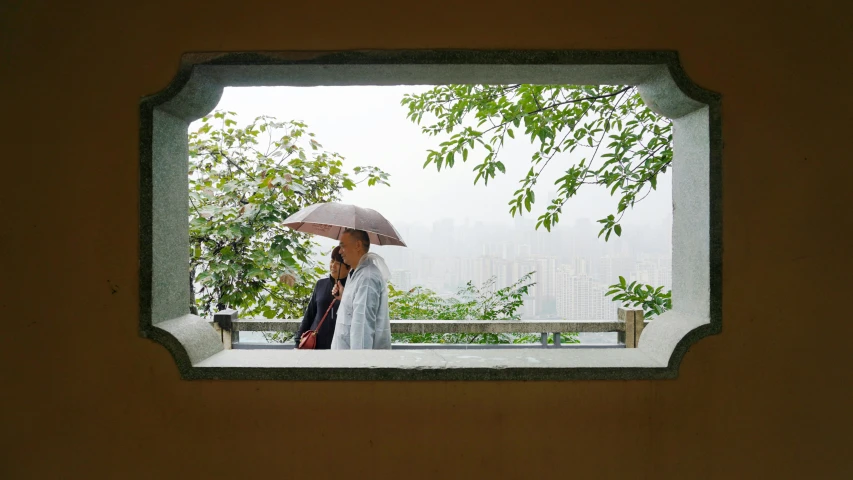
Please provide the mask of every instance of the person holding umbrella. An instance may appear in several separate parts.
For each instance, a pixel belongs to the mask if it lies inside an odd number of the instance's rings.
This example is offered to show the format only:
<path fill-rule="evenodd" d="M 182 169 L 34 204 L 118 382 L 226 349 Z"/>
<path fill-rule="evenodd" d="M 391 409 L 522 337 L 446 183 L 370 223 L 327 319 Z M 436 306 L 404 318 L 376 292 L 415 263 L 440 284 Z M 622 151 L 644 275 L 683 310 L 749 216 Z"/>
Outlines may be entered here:
<path fill-rule="evenodd" d="M 352 266 L 348 279 L 348 284 L 345 289 L 343 282 L 338 282 L 335 294 L 341 295 L 341 303 L 331 348 L 335 350 L 391 349 L 391 333 L 388 303 L 388 289 L 387 284 L 390 273 L 382 257 L 369 252 L 370 242 L 368 234 L 364 231 L 346 228 L 340 238 L 339 245 L 341 255 L 346 263 Z"/>
<path fill-rule="evenodd" d="M 344 289 L 344 282 L 338 282 L 331 294 L 339 301 L 331 349 L 391 349 L 390 320 L 388 306 L 388 283 L 390 271 L 381 257 L 370 251 L 370 244 L 406 246 L 400 235 L 389 221 L 375 210 L 351 205 L 331 202 L 310 205 L 288 217 L 284 222 L 284 226 L 299 232 L 309 233 L 339 240 L 339 252 L 344 262 L 351 267 Z"/>
<path fill-rule="evenodd" d="M 346 283 L 347 275 L 350 270 L 349 265 L 345 263 L 339 251 L 339 246 L 332 249 L 330 265 L 330 276 L 321 279 L 316 283 L 301 323 L 295 337 L 298 348 L 305 350 L 306 346 L 302 340 L 303 333 L 312 332 L 316 339 L 312 349 L 330 349 L 335 328 L 339 303 L 335 306 L 334 302 L 339 302 L 341 296 L 335 297 L 334 292 L 339 282 L 341 290 Z"/>

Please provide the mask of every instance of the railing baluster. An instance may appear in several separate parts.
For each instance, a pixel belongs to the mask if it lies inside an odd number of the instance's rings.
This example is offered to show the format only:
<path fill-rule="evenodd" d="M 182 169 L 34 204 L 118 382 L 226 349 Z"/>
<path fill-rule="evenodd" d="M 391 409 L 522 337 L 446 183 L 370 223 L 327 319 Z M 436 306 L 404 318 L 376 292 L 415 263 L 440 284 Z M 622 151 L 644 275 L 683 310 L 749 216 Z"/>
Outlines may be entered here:
<path fill-rule="evenodd" d="M 618 308 L 618 317 L 620 321 L 624 322 L 624 333 L 620 332 L 619 340 L 624 343 L 626 348 L 636 348 L 639 341 L 639 337 L 644 325 L 643 310 Z"/>
<path fill-rule="evenodd" d="M 232 349 L 234 339 L 232 335 L 233 326 L 233 322 L 237 320 L 238 316 L 238 312 L 233 309 L 227 309 L 214 314 L 214 328 L 220 332 L 221 338 L 225 349 L 228 350 Z"/>
<path fill-rule="evenodd" d="M 560 347 L 561 345 L 561 341 L 560 332 L 554 332 L 553 334 L 554 342 L 554 346 L 556 347 Z"/>
<path fill-rule="evenodd" d="M 644 318 L 644 313 L 642 309 L 634 311 L 634 348 L 638 347 L 641 334 L 645 325 Z"/>
<path fill-rule="evenodd" d="M 547 332 L 543 332 L 540 334 L 541 342 L 541 343 L 543 347 L 547 347 L 548 345 L 548 334 Z"/>

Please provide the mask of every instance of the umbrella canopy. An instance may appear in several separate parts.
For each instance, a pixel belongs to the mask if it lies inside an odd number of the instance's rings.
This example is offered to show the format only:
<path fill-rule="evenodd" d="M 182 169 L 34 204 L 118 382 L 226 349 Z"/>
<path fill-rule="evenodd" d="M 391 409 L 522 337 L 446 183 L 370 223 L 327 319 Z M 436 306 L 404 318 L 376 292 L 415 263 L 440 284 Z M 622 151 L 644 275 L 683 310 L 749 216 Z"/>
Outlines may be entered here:
<path fill-rule="evenodd" d="M 319 235 L 338 240 L 346 228 L 352 228 L 367 232 L 371 243 L 377 245 L 389 245 L 406 246 L 400 235 L 389 221 L 373 209 L 358 207 L 353 205 L 337 203 L 322 203 L 309 206 L 290 216 L 284 222 L 285 226 L 297 231 Z"/>

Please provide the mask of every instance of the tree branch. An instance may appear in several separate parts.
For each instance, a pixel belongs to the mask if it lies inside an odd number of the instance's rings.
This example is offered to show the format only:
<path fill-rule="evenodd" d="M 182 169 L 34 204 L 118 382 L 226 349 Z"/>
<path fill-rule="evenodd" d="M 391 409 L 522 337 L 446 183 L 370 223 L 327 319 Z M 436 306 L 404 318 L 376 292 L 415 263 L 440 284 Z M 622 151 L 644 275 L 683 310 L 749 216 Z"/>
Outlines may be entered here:
<path fill-rule="evenodd" d="M 574 132 L 575 128 L 580 121 L 582 119 L 586 116 L 595 101 L 593 99 L 585 110 L 583 114 L 578 117 L 578 121 L 571 127 L 567 133 L 558 145 L 562 145 L 570 134 Z M 551 154 L 534 178 L 534 184 L 536 179 L 537 179 L 547 165 L 555 155 L 557 153 L 556 151 Z"/>
<path fill-rule="evenodd" d="M 191 196 L 189 199 L 191 204 L 195 210 L 199 217 L 203 218 L 202 214 L 200 212 L 194 202 Z"/>
<path fill-rule="evenodd" d="M 633 86 L 628 86 L 616 92 L 606 94 L 559 102 L 528 112 L 524 113 L 498 125 L 481 133 L 485 134 L 490 131 L 513 122 L 514 120 L 555 108 L 564 105 L 572 103 L 578 103 L 584 101 L 592 101 L 600 99 L 613 97 L 624 93 L 634 88 Z"/>
<path fill-rule="evenodd" d="M 237 164 L 232 161 L 229 157 L 220 150 L 219 153 L 228 163 L 236 168 L 242 172 L 254 181 L 257 181 L 255 177 L 246 171 L 241 167 Z"/>
<path fill-rule="evenodd" d="M 603 130 L 592 156 L 590 159 L 589 165 L 591 166 L 596 156 L 604 137 L 607 132 L 606 130 Z M 613 108 L 608 115 L 606 122 L 608 124 L 613 114 L 618 106 L 619 102 L 621 101 L 621 97 L 617 101 Z M 597 173 L 596 178 L 597 180 Z"/>

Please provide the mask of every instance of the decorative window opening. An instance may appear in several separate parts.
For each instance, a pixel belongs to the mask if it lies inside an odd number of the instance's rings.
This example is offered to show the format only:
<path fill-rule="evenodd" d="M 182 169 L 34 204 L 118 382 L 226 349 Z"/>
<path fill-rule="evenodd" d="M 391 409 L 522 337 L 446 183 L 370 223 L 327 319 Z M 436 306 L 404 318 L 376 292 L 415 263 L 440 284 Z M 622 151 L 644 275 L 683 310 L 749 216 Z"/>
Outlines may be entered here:
<path fill-rule="evenodd" d="M 353 379 L 455 379 L 464 380 L 608 378 L 673 378 L 686 349 L 701 338 L 721 331 L 721 153 L 719 96 L 690 83 L 672 52 L 527 52 L 415 51 L 411 52 L 354 52 L 330 54 L 209 54 L 185 56 L 176 79 L 164 91 L 143 99 L 141 107 L 141 209 L 140 334 L 163 344 L 172 353 L 184 378 Z M 621 312 L 616 322 L 629 349 L 574 349 L 452 350 L 398 349 L 362 352 L 335 351 L 316 353 L 229 349 L 231 330 L 267 328 L 271 325 L 251 325 L 225 313 L 214 325 L 189 312 L 187 195 L 187 125 L 214 109 L 225 86 L 255 86 L 483 84 L 551 84 L 636 85 L 649 108 L 673 120 L 673 210 L 672 271 L 675 307 L 647 325 L 631 311 Z M 428 332 L 435 325 L 413 324 L 402 328 Z M 536 327 L 558 332 L 557 325 Z"/>

